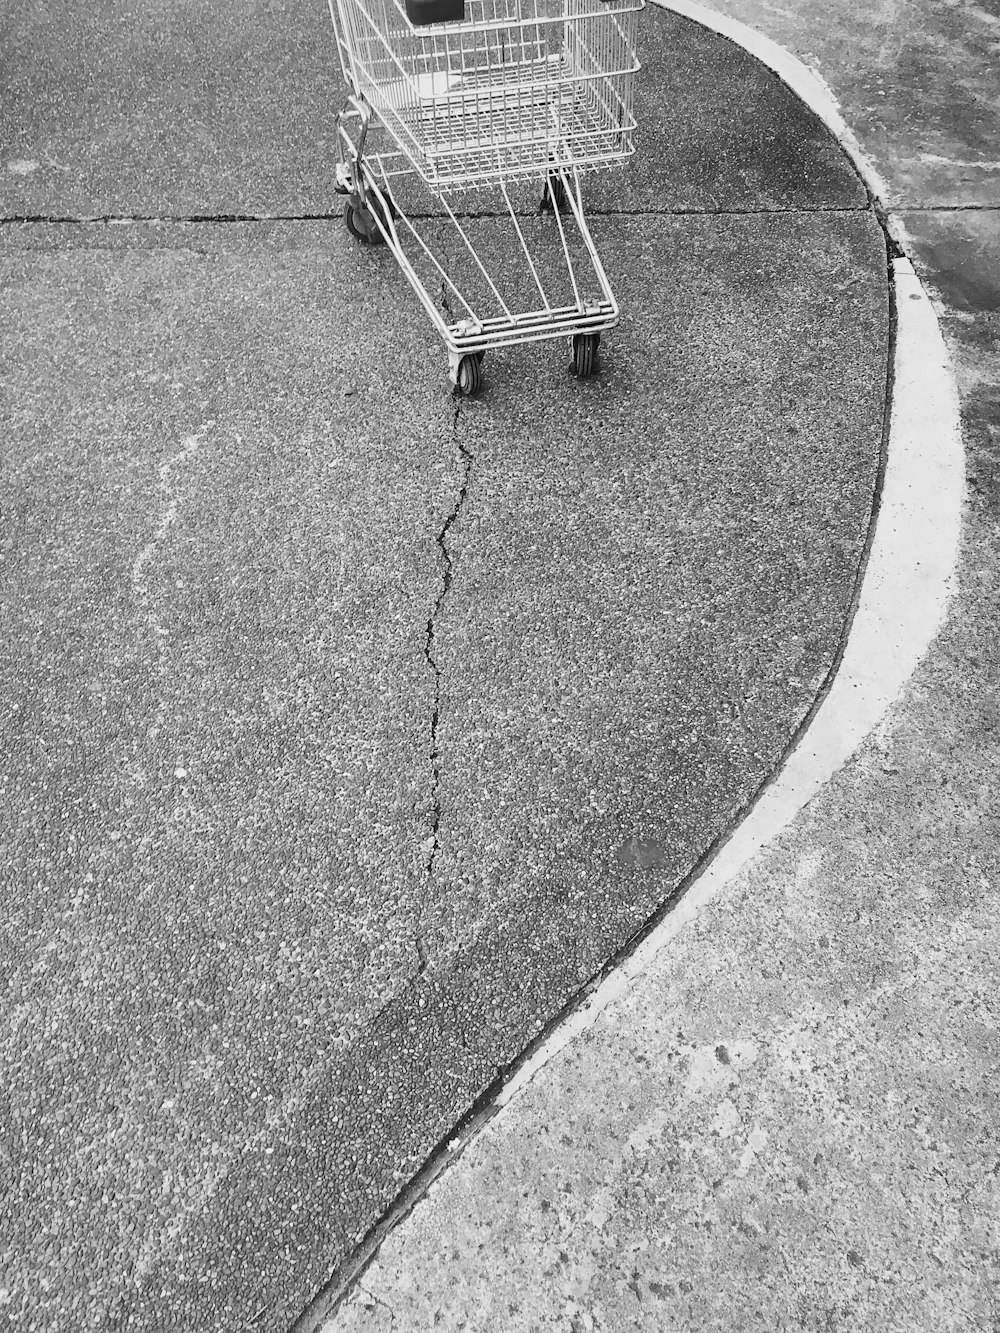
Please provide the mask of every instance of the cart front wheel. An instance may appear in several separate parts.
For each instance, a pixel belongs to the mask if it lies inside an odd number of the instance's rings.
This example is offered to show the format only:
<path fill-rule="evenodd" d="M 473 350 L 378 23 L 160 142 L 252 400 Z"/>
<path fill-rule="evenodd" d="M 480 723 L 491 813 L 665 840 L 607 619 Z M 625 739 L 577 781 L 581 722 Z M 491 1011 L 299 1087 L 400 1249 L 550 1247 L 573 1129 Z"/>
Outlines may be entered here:
<path fill-rule="evenodd" d="M 460 394 L 467 397 L 476 394 L 482 386 L 482 374 L 481 365 L 484 353 L 478 352 L 463 356 L 459 364 L 456 388 Z"/>
<path fill-rule="evenodd" d="M 600 333 L 581 333 L 573 336 L 572 344 L 573 352 L 573 371 L 576 376 L 582 378 L 592 376 L 596 370 L 597 352 L 600 342 Z"/>
<path fill-rule="evenodd" d="M 370 207 L 362 207 L 356 197 L 351 197 L 345 204 L 344 219 L 349 232 L 357 239 L 366 244 L 376 245 L 385 243 L 385 239 L 376 219 L 381 213 L 373 196 Z"/>

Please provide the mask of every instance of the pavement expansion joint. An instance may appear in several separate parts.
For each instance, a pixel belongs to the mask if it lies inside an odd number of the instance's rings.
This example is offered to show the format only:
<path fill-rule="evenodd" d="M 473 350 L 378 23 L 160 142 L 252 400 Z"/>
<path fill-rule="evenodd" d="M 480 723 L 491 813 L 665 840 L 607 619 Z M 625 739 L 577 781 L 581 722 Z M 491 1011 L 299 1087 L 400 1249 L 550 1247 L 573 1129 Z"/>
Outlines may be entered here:
<path fill-rule="evenodd" d="M 984 203 L 950 203 L 948 204 L 919 204 L 915 205 L 899 204 L 895 211 L 900 213 L 943 214 L 958 212 L 972 212 L 995 213 L 1000 212 L 1000 204 Z"/>
<path fill-rule="evenodd" d="M 0 225 L 30 225 L 124 226 L 148 224 L 160 225 L 213 224 L 220 225 L 277 222 L 302 222 L 341 221 L 340 212 L 318 212 L 291 214 L 274 213 L 178 214 L 148 214 L 64 215 L 53 214 L 7 215 L 0 217 Z"/>
<path fill-rule="evenodd" d="M 587 207 L 587 216 L 612 217 L 705 217 L 718 218 L 733 217 L 839 215 L 866 212 L 870 206 L 867 200 L 863 203 L 844 205 L 729 207 L 712 208 L 708 207 L 684 206 L 647 207 L 640 210 L 613 208 Z"/>
<path fill-rule="evenodd" d="M 104 215 L 16 214 L 0 216 L 0 226 L 23 226 L 27 225 L 97 227 L 145 225 L 246 225 L 250 224 L 340 222 L 341 213 L 320 211 L 304 213 L 134 214 L 108 214 Z M 732 207 L 710 208 L 692 206 L 666 207 L 646 207 L 638 209 L 588 207 L 588 215 L 595 217 L 728 217 L 790 215 L 838 215 L 865 211 L 869 203 L 844 205 Z M 898 211 L 906 212 L 997 211 L 997 205 L 901 205 Z M 453 210 L 458 221 L 506 217 L 506 213 L 493 210 L 466 211 Z M 415 221 L 434 221 L 441 214 L 415 211 L 408 214 Z M 531 216 L 531 210 L 517 210 L 520 216 Z"/>

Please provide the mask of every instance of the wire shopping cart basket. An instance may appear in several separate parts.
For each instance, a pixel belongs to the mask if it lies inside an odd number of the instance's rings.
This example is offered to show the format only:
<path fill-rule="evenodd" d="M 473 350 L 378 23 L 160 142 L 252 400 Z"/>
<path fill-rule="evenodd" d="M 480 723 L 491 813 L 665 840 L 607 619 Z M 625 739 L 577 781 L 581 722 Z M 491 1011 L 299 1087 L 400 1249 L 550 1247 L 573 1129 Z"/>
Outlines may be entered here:
<path fill-rule="evenodd" d="M 583 212 L 580 173 L 621 163 L 633 152 L 636 20 L 645 0 L 328 0 L 344 74 L 351 93 L 337 118 L 337 191 L 347 196 L 344 220 L 360 241 L 388 244 L 448 349 L 450 381 L 465 395 L 480 388 L 482 358 L 490 348 L 565 336 L 572 340 L 574 371 L 582 377 L 593 372 L 601 333 L 618 323 L 619 310 Z M 506 225 L 512 252 L 489 228 L 498 223 Z"/>

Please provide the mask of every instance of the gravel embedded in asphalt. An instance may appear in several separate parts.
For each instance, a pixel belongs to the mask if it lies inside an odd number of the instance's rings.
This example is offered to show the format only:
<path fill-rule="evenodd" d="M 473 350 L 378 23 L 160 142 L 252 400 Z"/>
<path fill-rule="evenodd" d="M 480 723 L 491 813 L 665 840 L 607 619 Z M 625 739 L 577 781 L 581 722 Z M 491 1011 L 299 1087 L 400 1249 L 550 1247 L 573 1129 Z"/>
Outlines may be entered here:
<path fill-rule="evenodd" d="M 802 210 L 768 217 L 607 217 L 594 225 L 626 318 L 602 348 L 602 376 L 574 383 L 563 346 L 489 356 L 487 396 L 456 407 L 444 386 L 444 354 L 388 254 L 355 248 L 340 225 L 4 228 L 11 535 L 6 550 L 6 852 L 11 870 L 2 962 L 17 1023 L 2 1049 L 19 1166 L 4 1205 L 19 1219 L 9 1310 L 52 1330 L 103 1318 L 125 1327 L 283 1327 L 479 1092 L 665 896 L 754 791 L 803 715 L 839 644 L 869 513 L 881 438 L 887 326 L 884 247 L 846 162 L 768 74 L 745 65 L 757 117 L 775 116 L 759 143 L 816 145 L 819 213 L 721 158 L 729 189 L 694 181 L 709 209 L 734 199 Z M 161 152 L 138 187 L 119 157 L 113 194 L 93 176 L 34 196 L 33 208 L 110 207 L 219 209 L 236 195 L 197 187 Z M 696 163 L 731 104 L 701 102 L 702 129 L 676 130 Z M 242 141 L 220 143 L 224 167 L 253 194 Z M 718 55 L 730 99 L 733 54 Z M 445 598 L 441 538 L 453 576 Z"/>

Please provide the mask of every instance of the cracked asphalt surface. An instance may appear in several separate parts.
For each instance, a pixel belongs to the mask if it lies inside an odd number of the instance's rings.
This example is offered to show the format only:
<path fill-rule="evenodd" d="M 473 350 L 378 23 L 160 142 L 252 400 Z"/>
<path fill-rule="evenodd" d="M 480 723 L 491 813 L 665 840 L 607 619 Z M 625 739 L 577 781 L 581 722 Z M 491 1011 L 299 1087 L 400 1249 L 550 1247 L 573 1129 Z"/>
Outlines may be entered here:
<path fill-rule="evenodd" d="M 887 182 L 886 200 L 908 233 L 907 249 L 936 299 L 960 393 L 967 482 L 961 548 L 947 620 L 903 692 L 854 756 L 785 830 L 690 922 L 583 1034 L 563 1048 L 475 1139 L 388 1238 L 322 1333 L 372 1333 L 386 1329 L 566 1330 L 702 1330 L 849 1329 L 967 1333 L 1000 1326 L 1000 1175 L 997 1144 L 998 1011 L 1000 716 L 998 705 L 1000 522 L 1000 218 L 995 146 L 1000 139 L 996 78 L 997 12 L 970 0 L 883 5 L 717 0 L 712 8 L 750 24 L 818 68 Z"/>
<path fill-rule="evenodd" d="M 4 739 L 3 1081 L 11 1096 L 3 1143 L 6 1313 L 21 1328 L 285 1328 L 476 1097 L 671 893 L 764 781 L 820 689 L 841 642 L 866 537 L 882 439 L 888 328 L 885 243 L 858 180 L 818 122 L 737 49 L 659 12 L 645 16 L 640 153 L 622 182 L 594 180 L 595 233 L 625 313 L 593 382 L 572 381 L 561 348 L 490 358 L 484 398 L 455 405 L 444 388 L 444 355 L 388 254 L 356 248 L 338 222 L 100 226 L 7 223 L 2 229 L 6 425 Z M 181 7 L 124 26 L 99 6 L 57 32 L 34 12 L 13 24 L 28 93 L 82 36 L 114 53 L 64 85 L 42 130 L 27 92 L 4 158 L 5 215 L 325 210 L 329 203 L 331 77 L 322 16 L 283 18 L 281 41 L 298 92 L 247 128 L 273 8 L 236 6 L 195 19 Z M 196 114 L 174 75 L 184 24 L 218 123 L 205 150 L 127 134 L 137 104 Z M 173 53 L 161 67 L 123 57 L 152 36 Z M 273 148 L 288 135 L 294 168 L 276 182 Z M 241 134 L 222 132 L 239 105 Z"/>

